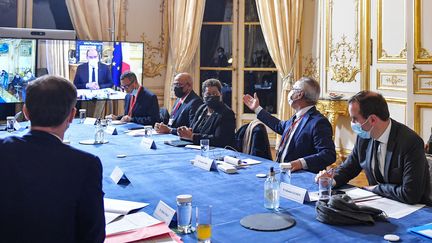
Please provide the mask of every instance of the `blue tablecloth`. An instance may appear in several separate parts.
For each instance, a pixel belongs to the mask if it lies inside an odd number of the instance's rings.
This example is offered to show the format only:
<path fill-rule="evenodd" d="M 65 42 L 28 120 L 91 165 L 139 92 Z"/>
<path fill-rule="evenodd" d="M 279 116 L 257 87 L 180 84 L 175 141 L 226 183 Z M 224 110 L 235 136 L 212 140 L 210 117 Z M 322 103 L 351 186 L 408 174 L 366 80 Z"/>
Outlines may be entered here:
<path fill-rule="evenodd" d="M 387 222 L 378 222 L 373 226 L 332 226 L 320 223 L 315 218 L 314 203 L 301 204 L 281 198 L 280 206 L 282 211 L 291 215 L 297 222 L 295 226 L 286 230 L 275 232 L 261 232 L 245 229 L 238 222 L 244 217 L 252 214 L 269 212 L 263 205 L 263 191 L 264 179 L 255 177 L 257 173 L 267 173 L 271 166 L 278 166 L 274 162 L 263 159 L 219 148 L 211 149 L 210 155 L 216 157 L 224 155 L 236 155 L 242 158 L 255 158 L 264 163 L 239 170 L 237 174 L 226 174 L 222 172 L 214 171 L 209 172 L 193 166 L 190 161 L 200 152 L 196 150 L 165 145 L 163 141 L 178 138 L 172 135 L 153 135 L 157 146 L 156 150 L 143 148 L 139 145 L 141 138 L 126 135 L 122 126 L 117 126 L 120 135 L 105 135 L 109 143 L 101 145 L 80 145 L 79 141 L 93 138 L 94 126 L 73 123 L 67 132 L 65 137 L 71 140 L 70 145 L 97 155 L 101 159 L 103 166 L 103 189 L 107 198 L 111 198 L 144 202 L 151 204 L 142 210 L 151 215 L 160 199 L 172 207 L 176 207 L 175 199 L 178 194 L 191 194 L 193 198 L 193 205 L 213 205 L 212 222 L 212 242 L 284 242 L 288 241 L 303 242 L 321 242 L 326 241 L 343 242 L 355 240 L 357 242 L 384 241 L 383 236 L 387 234 L 398 234 L 403 242 L 422 242 L 428 239 L 406 232 L 407 228 L 432 222 L 432 209 L 427 207 L 399 220 L 391 219 Z M 313 182 L 314 174 L 307 172 L 297 172 L 292 175 L 291 183 L 315 192 L 318 186 Z M 115 184 L 109 177 L 115 166 L 119 166 L 125 173 L 131 183 L 127 186 Z M 196 242 L 195 234 L 180 235 L 185 242 Z M 117 154 L 126 154 L 126 158 L 117 158 Z M 16 135 L 23 135 L 25 131 L 12 133 Z M 7 132 L 1 132 L 0 137 L 6 136 Z"/>

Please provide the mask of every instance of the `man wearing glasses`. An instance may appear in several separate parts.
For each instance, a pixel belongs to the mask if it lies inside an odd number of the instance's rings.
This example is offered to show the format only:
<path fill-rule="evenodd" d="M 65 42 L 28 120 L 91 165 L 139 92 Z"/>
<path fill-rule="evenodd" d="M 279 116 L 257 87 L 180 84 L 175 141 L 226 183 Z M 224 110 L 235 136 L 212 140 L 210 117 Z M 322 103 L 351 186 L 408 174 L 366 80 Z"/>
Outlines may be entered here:
<path fill-rule="evenodd" d="M 121 87 L 127 94 L 125 98 L 125 103 L 124 107 L 125 113 L 123 116 L 118 116 L 111 114 L 112 120 L 119 120 L 123 122 L 131 122 L 138 123 L 144 125 L 153 125 L 159 121 L 159 107 L 156 95 L 149 90 L 140 85 L 137 80 L 136 76 L 133 72 L 127 71 L 120 76 Z"/>
<path fill-rule="evenodd" d="M 320 95 L 320 87 L 318 82 L 313 79 L 304 77 L 297 81 L 293 86 L 288 95 L 288 101 L 290 105 L 296 112 L 294 116 L 288 121 L 282 121 L 274 117 L 260 106 L 258 97 L 255 93 L 253 97 L 248 94 L 243 97 L 244 103 L 257 114 L 257 118 L 274 131 L 282 136 L 277 153 L 276 162 L 287 162 L 291 164 L 291 170 L 294 171 L 304 169 L 316 173 L 325 168 L 336 160 L 335 146 L 332 137 L 332 127 L 328 120 L 315 107 Z"/>
<path fill-rule="evenodd" d="M 157 132 L 165 134 L 169 133 L 177 135 L 177 128 L 183 126 L 190 127 L 194 118 L 195 114 L 197 110 L 203 103 L 202 99 L 193 91 L 193 81 L 192 76 L 188 73 L 181 73 L 175 76 L 173 86 L 174 93 L 177 98 L 172 110 L 169 121 L 167 125 L 162 122 L 155 124 L 155 128 Z"/>

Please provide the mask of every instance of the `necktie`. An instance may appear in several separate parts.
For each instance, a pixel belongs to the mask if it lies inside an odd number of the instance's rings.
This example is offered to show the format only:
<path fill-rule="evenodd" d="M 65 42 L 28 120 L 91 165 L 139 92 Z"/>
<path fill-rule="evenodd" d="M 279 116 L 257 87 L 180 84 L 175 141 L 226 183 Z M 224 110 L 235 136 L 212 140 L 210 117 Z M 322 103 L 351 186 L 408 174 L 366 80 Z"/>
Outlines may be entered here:
<path fill-rule="evenodd" d="M 292 119 L 292 121 L 290 127 L 289 126 L 288 130 L 282 138 L 282 140 L 279 146 L 278 152 L 277 155 L 276 162 L 281 162 L 280 160 L 284 149 L 288 140 L 288 139 L 290 136 L 291 132 L 293 128 L 300 119 L 296 121 L 296 115 L 294 115 Z"/>
<path fill-rule="evenodd" d="M 92 71 L 92 80 L 90 81 L 95 82 L 96 81 L 95 78 L 96 80 L 95 75 L 95 69 L 93 66 Z"/>
<path fill-rule="evenodd" d="M 375 178 L 377 182 L 382 183 L 384 182 L 384 180 L 379 168 L 380 168 L 380 164 L 377 151 L 378 151 L 378 147 L 380 143 L 379 141 L 375 140 L 373 142 L 373 150 L 372 150 L 374 161 L 374 172 Z"/>
<path fill-rule="evenodd" d="M 182 104 L 183 103 L 181 99 L 177 102 L 177 103 L 172 112 L 172 117 L 174 117 L 177 111 Z"/>

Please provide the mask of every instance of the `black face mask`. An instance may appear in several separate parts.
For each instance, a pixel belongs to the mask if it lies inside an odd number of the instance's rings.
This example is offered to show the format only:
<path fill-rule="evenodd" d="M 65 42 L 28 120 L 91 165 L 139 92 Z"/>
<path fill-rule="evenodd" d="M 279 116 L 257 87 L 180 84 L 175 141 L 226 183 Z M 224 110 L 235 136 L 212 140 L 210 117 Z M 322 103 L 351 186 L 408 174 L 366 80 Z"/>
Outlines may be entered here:
<path fill-rule="evenodd" d="M 208 97 L 204 97 L 204 101 L 207 106 L 212 109 L 218 108 L 218 107 L 223 104 L 222 103 L 220 99 L 220 96 L 206 96 Z"/>
<path fill-rule="evenodd" d="M 174 89 L 174 93 L 176 97 L 181 98 L 185 95 L 185 92 L 183 91 L 183 87 L 181 87 L 175 86 Z"/>

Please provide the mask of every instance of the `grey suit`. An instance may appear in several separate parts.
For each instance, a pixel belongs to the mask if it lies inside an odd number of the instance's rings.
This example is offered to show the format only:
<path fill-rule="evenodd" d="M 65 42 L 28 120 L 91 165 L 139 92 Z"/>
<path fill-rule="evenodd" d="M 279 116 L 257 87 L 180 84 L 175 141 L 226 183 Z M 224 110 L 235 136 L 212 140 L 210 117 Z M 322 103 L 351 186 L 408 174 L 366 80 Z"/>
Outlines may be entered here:
<path fill-rule="evenodd" d="M 377 185 L 373 191 L 376 194 L 409 204 L 424 203 L 432 206 L 429 168 L 428 163 L 426 159 L 423 146 L 423 141 L 416 133 L 406 126 L 393 120 L 390 132 L 385 159 L 384 172 L 384 183 L 377 184 L 371 167 L 373 139 L 364 139 L 357 137 L 356 143 L 352 152 L 349 156 L 337 170 L 334 178 L 337 186 L 343 185 L 360 173 L 362 169 L 364 170 L 370 185 Z"/>

